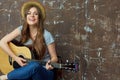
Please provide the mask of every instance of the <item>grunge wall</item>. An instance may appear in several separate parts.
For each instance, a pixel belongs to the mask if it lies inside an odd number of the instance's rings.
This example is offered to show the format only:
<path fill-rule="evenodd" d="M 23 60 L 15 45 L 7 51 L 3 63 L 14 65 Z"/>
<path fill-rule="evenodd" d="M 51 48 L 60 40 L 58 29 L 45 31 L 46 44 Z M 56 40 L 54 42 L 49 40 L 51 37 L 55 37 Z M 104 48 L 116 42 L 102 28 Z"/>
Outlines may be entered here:
<path fill-rule="evenodd" d="M 47 17 L 45 23 L 45 28 L 49 30 L 53 35 L 55 38 L 56 42 L 56 46 L 58 55 L 60 55 L 63 62 L 65 62 L 65 60 L 70 60 L 68 61 L 73 62 L 75 60 L 79 61 L 80 67 L 79 71 L 75 73 L 70 71 L 62 70 L 62 74 L 60 79 L 58 80 L 120 80 L 120 28 L 120 0 L 38 0 L 42 2 L 46 9 L 47 15 Z M 6 34 L 10 32 L 15 28 L 22 24 L 22 19 L 20 14 L 20 10 L 21 4 L 28 0 L 0 0 L 0 39 Z"/>

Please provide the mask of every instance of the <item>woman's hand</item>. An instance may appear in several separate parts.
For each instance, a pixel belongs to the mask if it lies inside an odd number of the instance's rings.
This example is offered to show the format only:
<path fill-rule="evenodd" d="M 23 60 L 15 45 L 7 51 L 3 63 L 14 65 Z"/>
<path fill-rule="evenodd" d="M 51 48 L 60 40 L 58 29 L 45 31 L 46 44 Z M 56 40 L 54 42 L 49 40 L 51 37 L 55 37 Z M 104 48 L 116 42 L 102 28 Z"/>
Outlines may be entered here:
<path fill-rule="evenodd" d="M 50 59 L 46 64 L 46 69 L 48 70 L 52 70 L 53 68 L 50 64 Z"/>
<path fill-rule="evenodd" d="M 25 66 L 26 64 L 26 60 L 20 57 L 17 56 L 14 58 L 17 63 L 21 66 Z"/>

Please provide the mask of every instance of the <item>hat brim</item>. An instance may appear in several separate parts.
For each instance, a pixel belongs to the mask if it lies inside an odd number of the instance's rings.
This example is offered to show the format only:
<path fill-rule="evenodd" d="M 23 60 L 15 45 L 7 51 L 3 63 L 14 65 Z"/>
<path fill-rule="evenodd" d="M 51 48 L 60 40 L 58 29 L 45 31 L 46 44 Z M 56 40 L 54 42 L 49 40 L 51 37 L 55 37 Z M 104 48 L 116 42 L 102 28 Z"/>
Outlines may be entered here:
<path fill-rule="evenodd" d="M 46 16 L 45 10 L 43 6 L 40 2 L 33 1 L 29 1 L 29 2 L 24 3 L 21 9 L 21 12 L 22 18 L 25 18 L 25 12 L 28 7 L 29 6 L 33 5 L 38 6 L 41 11 L 43 18 L 44 20 Z"/>

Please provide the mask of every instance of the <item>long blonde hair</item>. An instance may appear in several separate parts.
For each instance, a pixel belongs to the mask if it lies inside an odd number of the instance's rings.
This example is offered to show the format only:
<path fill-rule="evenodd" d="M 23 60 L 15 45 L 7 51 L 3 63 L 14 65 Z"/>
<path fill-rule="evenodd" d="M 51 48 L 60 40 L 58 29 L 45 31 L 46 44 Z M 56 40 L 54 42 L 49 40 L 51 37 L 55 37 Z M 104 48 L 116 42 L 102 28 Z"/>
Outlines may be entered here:
<path fill-rule="evenodd" d="M 37 34 L 35 40 L 33 42 L 32 46 L 35 50 L 37 54 L 38 58 L 38 59 L 42 59 L 44 55 L 46 50 L 46 46 L 44 36 L 43 37 L 44 31 L 44 26 L 43 28 L 44 24 L 44 20 L 42 14 L 41 16 L 41 11 L 38 7 L 34 5 L 30 5 L 27 9 L 25 13 L 25 19 L 27 15 L 27 11 L 28 12 L 30 8 L 35 7 L 38 11 L 39 21 L 37 25 Z M 21 42 L 24 43 L 30 38 L 30 33 L 29 26 L 26 20 L 26 18 L 23 25 L 22 33 Z"/>

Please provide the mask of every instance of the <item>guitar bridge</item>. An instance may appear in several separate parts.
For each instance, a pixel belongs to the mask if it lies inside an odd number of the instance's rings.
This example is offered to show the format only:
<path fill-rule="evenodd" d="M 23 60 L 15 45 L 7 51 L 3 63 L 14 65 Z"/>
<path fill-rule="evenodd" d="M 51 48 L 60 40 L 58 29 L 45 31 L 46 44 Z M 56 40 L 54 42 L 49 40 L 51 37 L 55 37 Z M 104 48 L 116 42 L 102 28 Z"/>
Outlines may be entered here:
<path fill-rule="evenodd" d="M 8 57 L 10 65 L 12 65 L 12 59 L 9 55 Z"/>

